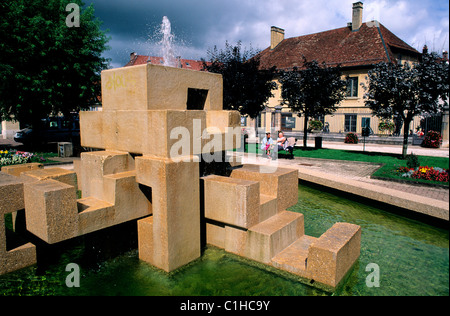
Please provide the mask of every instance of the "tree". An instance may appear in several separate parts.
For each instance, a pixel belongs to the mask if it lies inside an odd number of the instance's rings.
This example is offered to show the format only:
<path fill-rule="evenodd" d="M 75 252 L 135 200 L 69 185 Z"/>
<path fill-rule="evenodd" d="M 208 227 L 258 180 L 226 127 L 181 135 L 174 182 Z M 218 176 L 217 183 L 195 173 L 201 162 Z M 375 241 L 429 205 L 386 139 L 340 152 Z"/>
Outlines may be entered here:
<path fill-rule="evenodd" d="M 424 54 L 420 62 L 412 66 L 407 63 L 403 64 L 383 63 L 377 64 L 368 74 L 368 87 L 364 84 L 362 84 L 366 91 L 364 98 L 366 106 L 370 107 L 374 115 L 382 119 L 392 119 L 395 117 L 403 119 L 403 144 L 402 155 L 404 159 L 407 155 L 408 137 L 411 123 L 415 116 L 427 113 L 437 113 L 447 106 L 449 91 L 448 77 L 449 73 L 449 67 L 448 63 L 439 58 L 435 53 L 430 54 Z"/>
<path fill-rule="evenodd" d="M 3 0 L 0 4 L 0 33 L 2 37 L 0 46 L 0 120 L 8 120 L 12 118 L 22 124 L 29 124 L 39 128 L 38 122 L 47 115 L 62 113 L 66 115 L 73 111 L 77 111 L 96 102 L 100 92 L 100 72 L 107 67 L 107 60 L 100 55 L 107 49 L 107 37 L 100 29 L 101 22 L 94 17 L 94 10 L 92 5 L 81 10 L 78 23 L 65 23 L 69 16 L 75 14 L 65 10 L 69 3 L 77 4 L 80 9 L 84 6 L 81 0 Z M 76 15 L 73 19 L 78 22 Z"/>
<path fill-rule="evenodd" d="M 275 67 L 268 70 L 259 70 L 260 60 L 255 51 L 251 50 L 247 50 L 241 53 L 241 41 L 235 47 L 226 42 L 225 46 L 225 50 L 217 50 L 217 47 L 208 51 L 210 62 L 209 64 L 204 61 L 204 69 L 210 72 L 222 74 L 223 78 L 224 109 L 229 110 L 237 110 L 243 115 L 247 115 L 252 118 L 256 118 L 263 109 L 269 98 L 273 96 L 272 91 L 278 87 L 273 80 L 276 73 Z"/>
<path fill-rule="evenodd" d="M 304 59 L 303 69 L 299 69 L 295 67 L 290 71 L 283 72 L 280 77 L 280 82 L 282 86 L 281 95 L 283 99 L 282 104 L 288 105 L 294 113 L 297 112 L 299 117 L 304 117 L 304 130 L 303 145 L 306 149 L 307 145 L 308 121 L 310 117 L 316 118 L 334 113 L 337 109 L 338 104 L 345 98 L 347 90 L 347 81 L 342 79 L 342 72 L 340 66 L 334 67 L 328 67 L 325 63 L 321 64 L 314 60 L 309 62 Z"/>

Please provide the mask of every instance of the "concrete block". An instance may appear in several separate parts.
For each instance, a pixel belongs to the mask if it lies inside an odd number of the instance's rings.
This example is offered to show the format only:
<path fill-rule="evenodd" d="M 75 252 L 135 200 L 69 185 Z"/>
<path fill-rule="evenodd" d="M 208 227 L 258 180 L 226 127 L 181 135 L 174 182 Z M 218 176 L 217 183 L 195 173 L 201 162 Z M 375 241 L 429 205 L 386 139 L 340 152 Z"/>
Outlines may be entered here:
<path fill-rule="evenodd" d="M 252 227 L 248 230 L 248 238 L 246 254 L 247 257 L 256 261 L 268 264 L 272 258 L 299 238 L 304 235 L 304 223 L 303 214 L 286 211 L 283 211 L 261 223 L 258 224 Z"/>
<path fill-rule="evenodd" d="M 223 225 L 219 225 L 216 223 L 206 223 L 206 243 L 223 249 L 225 248 L 225 226 Z"/>
<path fill-rule="evenodd" d="M 42 169 L 43 169 L 43 165 L 39 163 L 30 163 L 26 164 L 22 164 L 9 166 L 4 166 L 1 168 L 1 172 L 18 177 L 19 177 L 21 173 L 33 170 Z"/>
<path fill-rule="evenodd" d="M 310 277 L 316 281 L 335 288 L 360 256 L 361 232 L 361 227 L 357 225 L 345 223 L 336 223 L 320 237 L 312 243 L 309 249 L 307 271 Z"/>
<path fill-rule="evenodd" d="M 115 209 L 114 205 L 98 199 L 91 197 L 86 198 L 78 199 L 77 204 L 79 214 L 78 215 L 78 235 L 83 235 L 106 228 L 115 225 Z"/>
<path fill-rule="evenodd" d="M 270 173 L 265 173 L 261 172 L 261 166 L 257 165 L 245 165 L 241 168 L 234 169 L 230 176 L 233 178 L 245 179 L 260 182 L 261 194 L 277 197 L 277 205 L 278 213 L 290 207 L 296 205 L 298 201 L 298 173 L 297 169 L 279 168 Z"/>
<path fill-rule="evenodd" d="M 36 181 L 41 181 L 51 179 L 64 183 L 77 189 L 77 180 L 76 173 L 73 171 L 61 168 L 49 168 L 47 169 L 38 169 L 21 173 L 21 178 L 25 181 L 31 182 Z"/>
<path fill-rule="evenodd" d="M 114 223 L 117 224 L 147 216 L 152 214 L 152 206 L 149 199 L 141 190 L 139 185 L 136 181 L 136 175 L 135 171 L 129 171 L 127 172 L 117 173 L 104 176 L 104 191 L 105 201 L 114 205 L 115 211 Z"/>
<path fill-rule="evenodd" d="M 0 218 L 6 214 L 14 212 L 21 210 L 25 208 L 24 197 L 24 185 L 20 178 L 0 171 L 0 197 L 2 198 L 2 202 L 0 204 Z"/>
<path fill-rule="evenodd" d="M 207 91 L 207 95 L 204 103 L 204 110 L 223 110 L 223 99 L 222 76 L 217 74 L 202 72 L 170 67 L 166 67 L 158 65 L 147 64 L 130 67 L 119 68 L 102 71 L 102 86 L 103 106 L 104 110 L 158 110 L 162 109 L 181 110 L 187 110 L 187 106 L 189 95 L 189 89 L 194 89 Z"/>
<path fill-rule="evenodd" d="M 102 111 L 80 111 L 79 115 L 80 117 L 80 136 L 81 146 L 85 147 L 94 148 L 104 149 L 105 147 L 104 139 L 103 122 L 103 115 Z"/>
<path fill-rule="evenodd" d="M 154 217 L 150 216 L 145 218 L 138 221 L 138 240 L 139 258 L 144 261 L 150 263 L 154 262 L 153 237 L 153 218 Z"/>
<path fill-rule="evenodd" d="M 24 200 L 24 192 L 23 183 L 15 176 L 0 172 L 0 196 L 3 200 L 0 204 L 0 275 L 8 273 L 32 265 L 36 263 L 36 249 L 33 244 L 29 243 L 14 249 L 7 251 L 6 238 L 5 214 L 12 213 L 21 210 L 25 207 Z"/>
<path fill-rule="evenodd" d="M 90 152 L 82 153 L 80 167 L 82 195 L 84 197 L 95 197 L 101 200 L 107 200 L 104 191 L 104 176 L 107 175 L 134 170 L 134 160 L 128 153 L 113 151 L 99 151 L 95 152 Z"/>
<path fill-rule="evenodd" d="M 26 217 L 26 224 L 27 230 L 48 243 L 52 244 L 78 236 L 78 211 L 76 199 L 76 191 L 74 187 L 61 182 L 49 179 L 25 184 L 24 190 Z"/>
<path fill-rule="evenodd" d="M 179 161 L 155 157 L 144 156 L 136 158 L 136 181 L 151 188 L 152 192 L 153 222 L 153 262 L 149 263 L 168 272 L 172 271 L 200 257 L 200 222 L 199 179 L 199 165 L 197 157 L 187 157 Z"/>
<path fill-rule="evenodd" d="M 205 217 L 216 221 L 244 228 L 248 228 L 259 223 L 259 184 L 258 182 L 219 176 L 208 176 L 203 179 L 204 183 L 204 197 Z"/>

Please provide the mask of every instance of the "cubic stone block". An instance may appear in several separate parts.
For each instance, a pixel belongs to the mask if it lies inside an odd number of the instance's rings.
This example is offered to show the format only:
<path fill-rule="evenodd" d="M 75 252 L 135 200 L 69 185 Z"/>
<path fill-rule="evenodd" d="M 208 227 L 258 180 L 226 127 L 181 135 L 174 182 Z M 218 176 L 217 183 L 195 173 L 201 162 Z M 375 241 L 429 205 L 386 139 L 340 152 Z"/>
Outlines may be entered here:
<path fill-rule="evenodd" d="M 260 182 L 261 194 L 277 197 L 277 206 L 278 212 L 285 210 L 289 207 L 296 205 L 298 201 L 298 169 L 278 168 L 269 173 L 265 173 L 261 172 L 261 166 L 257 165 L 252 165 L 245 165 L 241 168 L 234 169 L 231 175 L 232 178 L 236 178 L 256 181 Z"/>
<path fill-rule="evenodd" d="M 136 171 L 129 171 L 127 172 L 117 173 L 104 176 L 104 191 L 105 201 L 114 205 L 115 211 L 114 222 L 117 224 L 132 220 L 152 214 L 152 206 L 149 200 L 141 190 L 138 183 L 136 181 Z"/>
<path fill-rule="evenodd" d="M 145 218 L 138 221 L 138 240 L 139 258 L 144 261 L 149 262 L 149 263 L 154 262 L 153 239 L 153 215 Z"/>
<path fill-rule="evenodd" d="M 127 153 L 115 151 L 98 151 L 96 152 L 87 152 L 81 154 L 80 173 L 81 179 L 79 179 L 81 185 L 83 197 L 95 197 L 101 200 L 106 200 L 104 189 L 104 176 L 107 175 L 134 170 L 134 159 Z"/>
<path fill-rule="evenodd" d="M 256 225 L 249 229 L 248 241 L 246 253 L 248 258 L 264 263 L 270 263 L 271 259 L 280 252 L 299 238 L 304 235 L 304 223 L 303 214 L 286 211 L 283 211 Z"/>
<path fill-rule="evenodd" d="M 244 228 L 248 228 L 259 223 L 259 203 L 260 199 L 258 182 L 218 176 L 209 176 L 204 178 L 204 197 L 205 217 L 220 222 Z"/>
<path fill-rule="evenodd" d="M 22 164 L 9 166 L 4 166 L 1 168 L 1 172 L 18 177 L 19 177 L 21 173 L 33 170 L 42 169 L 43 169 L 43 165 L 39 163 L 30 163 L 26 164 Z"/>
<path fill-rule="evenodd" d="M 24 184 L 21 179 L 15 176 L 0 172 L 0 197 L 2 198 L 2 202 L 0 204 L 0 217 L 8 213 L 16 212 L 25 208 L 24 199 Z"/>
<path fill-rule="evenodd" d="M 312 243 L 309 249 L 307 267 L 307 271 L 310 277 L 316 281 L 334 287 L 336 287 L 358 258 L 360 254 L 361 232 L 361 227 L 357 225 L 346 223 L 336 223 L 320 237 Z"/>
<path fill-rule="evenodd" d="M 144 156 L 136 158 L 136 181 L 147 186 L 151 187 L 152 193 L 153 221 L 153 236 L 152 241 L 153 257 L 153 265 L 168 272 L 172 271 L 200 257 L 200 222 L 199 179 L 199 165 L 197 157 L 187 157 L 179 161 L 155 157 Z"/>
<path fill-rule="evenodd" d="M 97 199 L 93 197 L 86 197 L 88 198 L 79 199 L 77 200 L 78 212 L 79 210 L 78 219 L 78 235 L 83 235 L 106 228 L 112 226 L 116 224 L 115 219 L 115 209 L 114 205 L 101 200 Z"/>
<path fill-rule="evenodd" d="M 52 180 L 43 180 L 41 181 L 25 184 L 24 191 L 26 215 L 26 222 L 27 230 L 48 243 L 52 244 L 78 236 L 78 212 L 76 198 L 76 191 L 74 187 L 58 181 Z"/>
<path fill-rule="evenodd" d="M 125 109 L 134 110 L 158 110 L 162 109 L 179 110 L 187 110 L 189 94 L 189 89 L 202 90 L 207 93 L 203 108 L 205 110 L 223 110 L 223 97 L 222 76 L 217 74 L 170 67 L 166 67 L 158 65 L 147 64 L 108 70 L 102 71 L 102 101 L 104 110 L 121 110 Z"/>
<path fill-rule="evenodd" d="M 33 244 L 29 243 L 11 250 L 7 251 L 6 238 L 5 214 L 12 213 L 21 210 L 25 207 L 24 200 L 24 186 L 20 179 L 15 176 L 1 172 L 0 173 L 0 196 L 3 200 L 0 204 L 0 275 L 4 274 L 32 265 L 36 263 L 36 249 Z"/>
<path fill-rule="evenodd" d="M 64 183 L 77 189 L 77 180 L 76 173 L 73 171 L 61 168 L 49 168 L 47 169 L 38 169 L 21 173 L 21 178 L 25 181 L 31 182 L 34 181 L 41 181 L 51 179 Z"/>

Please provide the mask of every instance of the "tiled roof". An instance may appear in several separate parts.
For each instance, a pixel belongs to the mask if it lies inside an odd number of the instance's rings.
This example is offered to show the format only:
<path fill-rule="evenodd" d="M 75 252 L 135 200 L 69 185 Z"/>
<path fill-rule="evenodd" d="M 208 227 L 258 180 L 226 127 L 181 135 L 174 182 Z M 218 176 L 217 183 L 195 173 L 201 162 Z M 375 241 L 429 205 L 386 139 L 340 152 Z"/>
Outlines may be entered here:
<path fill-rule="evenodd" d="M 126 67 L 128 66 L 139 65 L 148 63 L 162 65 L 163 63 L 163 58 L 161 57 L 150 56 L 140 55 L 134 55 L 130 60 L 125 66 Z M 180 59 L 180 62 L 181 68 L 186 69 L 190 69 L 200 71 L 204 70 L 203 69 L 203 61 L 184 59 Z M 209 62 L 206 63 L 209 64 Z"/>
<path fill-rule="evenodd" d="M 395 61 L 396 54 L 410 55 L 417 58 L 420 54 L 417 50 L 413 48 L 400 39 L 381 24 L 377 27 L 373 23 L 364 23 L 358 31 L 352 31 L 350 27 L 345 27 L 314 34 L 285 39 L 281 42 L 272 50 L 268 48 L 263 51 L 258 55 L 261 57 L 260 69 L 267 69 L 275 65 L 278 69 L 290 69 L 294 67 L 302 68 L 303 63 L 303 56 L 309 61 L 315 60 L 320 63 L 324 62 L 330 66 L 335 66 L 339 64 L 343 67 L 358 67 L 372 65 L 381 62 Z"/>

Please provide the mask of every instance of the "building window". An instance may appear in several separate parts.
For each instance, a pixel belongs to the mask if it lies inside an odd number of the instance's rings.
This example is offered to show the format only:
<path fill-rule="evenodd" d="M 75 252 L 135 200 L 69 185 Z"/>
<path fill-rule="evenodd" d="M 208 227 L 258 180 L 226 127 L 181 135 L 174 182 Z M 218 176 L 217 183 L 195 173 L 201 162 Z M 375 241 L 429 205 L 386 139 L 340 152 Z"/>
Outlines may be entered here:
<path fill-rule="evenodd" d="M 357 124 L 357 115 L 355 114 L 351 114 L 353 115 L 345 115 L 345 132 L 356 132 L 357 127 L 356 122 Z"/>
<path fill-rule="evenodd" d="M 347 97 L 358 97 L 358 77 L 349 77 L 347 81 Z"/>

